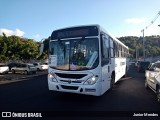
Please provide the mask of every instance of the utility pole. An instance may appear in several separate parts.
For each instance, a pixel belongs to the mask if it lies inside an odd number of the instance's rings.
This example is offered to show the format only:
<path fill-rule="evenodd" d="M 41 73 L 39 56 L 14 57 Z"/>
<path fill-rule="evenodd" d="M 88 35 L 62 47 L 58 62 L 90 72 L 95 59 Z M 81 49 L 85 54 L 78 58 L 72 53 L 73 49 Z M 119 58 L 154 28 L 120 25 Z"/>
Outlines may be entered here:
<path fill-rule="evenodd" d="M 138 61 L 139 54 L 138 51 L 138 42 L 141 38 L 141 36 L 138 40 L 137 38 L 136 45 L 136 61 Z"/>
<path fill-rule="evenodd" d="M 144 34 L 144 30 L 149 28 L 156 20 L 160 15 L 160 10 L 158 13 L 148 26 L 144 29 L 141 30 L 142 33 L 143 31 L 143 58 L 145 62 L 145 41 Z M 160 25 L 158 25 L 159 26 L 160 28 Z"/>
<path fill-rule="evenodd" d="M 145 62 L 145 42 L 144 33 L 144 29 L 142 30 L 143 34 L 143 59 Z"/>
<path fill-rule="evenodd" d="M 138 50 L 136 45 L 136 62 L 138 58 Z"/>

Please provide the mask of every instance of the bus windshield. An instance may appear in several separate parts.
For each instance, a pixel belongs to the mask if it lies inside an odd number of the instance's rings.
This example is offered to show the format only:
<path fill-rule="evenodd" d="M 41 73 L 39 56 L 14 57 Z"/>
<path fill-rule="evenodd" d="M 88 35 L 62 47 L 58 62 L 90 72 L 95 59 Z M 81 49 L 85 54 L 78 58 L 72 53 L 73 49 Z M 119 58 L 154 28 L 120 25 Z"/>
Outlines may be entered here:
<path fill-rule="evenodd" d="M 50 42 L 49 53 L 50 53 L 49 60 L 50 67 L 55 69 L 64 70 L 87 70 L 92 69 L 98 66 L 99 62 L 99 45 L 98 38 L 83 38 L 81 39 L 72 39 L 62 40 L 52 41 Z"/>

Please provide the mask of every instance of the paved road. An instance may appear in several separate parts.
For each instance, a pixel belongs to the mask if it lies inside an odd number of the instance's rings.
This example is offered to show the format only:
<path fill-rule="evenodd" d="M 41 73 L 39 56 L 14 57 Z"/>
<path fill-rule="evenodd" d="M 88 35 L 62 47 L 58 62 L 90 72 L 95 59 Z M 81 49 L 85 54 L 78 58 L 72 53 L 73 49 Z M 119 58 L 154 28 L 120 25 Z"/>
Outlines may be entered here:
<path fill-rule="evenodd" d="M 128 74 L 126 78 L 121 79 L 120 81 L 116 83 L 113 90 L 111 91 L 106 92 L 103 96 L 98 97 L 83 95 L 69 93 L 65 93 L 53 92 L 48 91 L 47 80 L 47 75 L 40 76 L 40 77 L 29 78 L 29 80 L 22 81 L 8 84 L 0 85 L 0 111 L 64 111 L 119 111 L 139 111 L 152 112 L 152 111 L 156 112 L 160 111 L 160 104 L 157 103 L 155 93 L 150 90 L 146 90 L 144 87 L 144 73 L 140 73 L 136 72 L 136 69 L 132 66 L 130 69 Z"/>

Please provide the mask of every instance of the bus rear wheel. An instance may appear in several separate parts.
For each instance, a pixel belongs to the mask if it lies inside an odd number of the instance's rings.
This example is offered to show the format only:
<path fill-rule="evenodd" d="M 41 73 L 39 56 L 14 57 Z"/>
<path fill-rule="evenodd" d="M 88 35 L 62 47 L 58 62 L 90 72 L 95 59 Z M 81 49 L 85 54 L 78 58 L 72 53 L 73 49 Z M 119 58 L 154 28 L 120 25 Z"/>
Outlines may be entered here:
<path fill-rule="evenodd" d="M 112 91 L 115 81 L 115 75 L 112 73 L 111 77 L 110 88 Z"/>

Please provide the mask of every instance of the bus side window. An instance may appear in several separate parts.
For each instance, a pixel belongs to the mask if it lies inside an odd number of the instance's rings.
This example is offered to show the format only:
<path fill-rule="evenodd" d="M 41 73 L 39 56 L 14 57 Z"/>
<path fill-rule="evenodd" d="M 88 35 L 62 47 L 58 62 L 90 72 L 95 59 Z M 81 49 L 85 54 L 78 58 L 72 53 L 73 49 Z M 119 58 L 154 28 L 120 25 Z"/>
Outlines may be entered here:
<path fill-rule="evenodd" d="M 114 41 L 114 51 L 115 57 L 118 57 L 118 45 L 116 41 Z"/>
<path fill-rule="evenodd" d="M 102 60 L 102 66 L 108 64 L 109 62 L 109 41 L 106 37 L 106 36 L 102 34 L 101 37 L 101 48 L 102 58 L 101 56 Z"/>
<path fill-rule="evenodd" d="M 114 47 L 114 43 L 112 38 L 110 38 L 110 57 L 113 58 L 115 57 Z"/>

